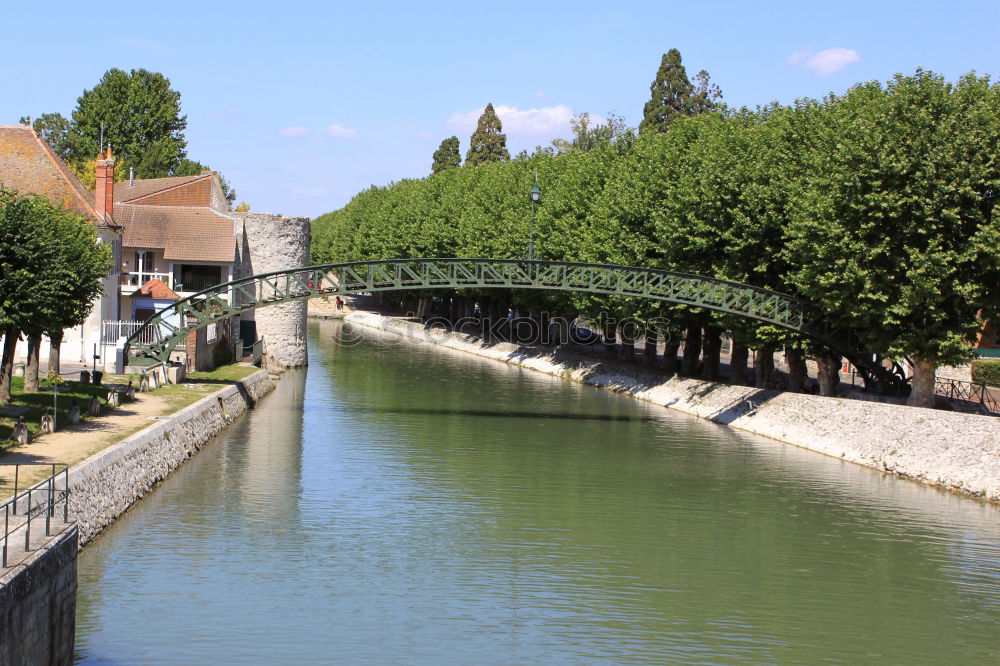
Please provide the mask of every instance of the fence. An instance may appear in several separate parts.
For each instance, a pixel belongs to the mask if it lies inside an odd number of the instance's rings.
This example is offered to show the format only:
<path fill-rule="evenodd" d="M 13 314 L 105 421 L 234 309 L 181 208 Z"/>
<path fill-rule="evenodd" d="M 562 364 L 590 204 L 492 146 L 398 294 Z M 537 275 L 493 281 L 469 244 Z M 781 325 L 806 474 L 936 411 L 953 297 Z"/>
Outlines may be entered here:
<path fill-rule="evenodd" d="M 106 320 L 102 322 L 102 338 L 107 345 L 113 345 L 121 338 L 125 338 L 129 337 L 139 330 L 142 326 L 144 322 L 134 321 L 122 321 Z M 149 341 L 143 341 L 148 342 L 152 340 L 151 336 Z"/>
<path fill-rule="evenodd" d="M 991 416 L 1000 416 L 1000 389 L 991 389 L 987 385 L 951 379 L 937 379 L 935 383 L 935 394 L 948 398 L 953 406 L 960 411 Z"/>
<path fill-rule="evenodd" d="M 14 467 L 13 495 L 0 505 L 0 511 L 3 515 L 2 552 L 0 552 L 0 567 L 7 567 L 12 544 L 15 540 L 19 542 L 23 530 L 23 553 L 32 551 L 31 543 L 32 523 L 44 518 L 45 536 L 51 535 L 52 523 L 57 514 L 57 508 L 61 503 L 62 523 L 68 523 L 68 498 L 69 494 L 68 479 L 68 465 L 60 463 L 25 463 L 27 464 L 0 465 L 0 469 L 9 470 Z M 40 467 L 50 467 L 51 475 L 42 481 L 29 486 L 23 490 L 19 490 L 22 468 Z M 57 467 L 63 468 L 57 471 Z"/>

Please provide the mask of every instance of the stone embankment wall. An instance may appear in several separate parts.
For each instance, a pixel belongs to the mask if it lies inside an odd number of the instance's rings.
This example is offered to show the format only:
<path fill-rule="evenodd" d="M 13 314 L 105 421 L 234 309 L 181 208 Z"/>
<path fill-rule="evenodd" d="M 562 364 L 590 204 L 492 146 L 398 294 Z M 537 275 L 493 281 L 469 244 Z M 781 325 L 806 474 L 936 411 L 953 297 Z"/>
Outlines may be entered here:
<path fill-rule="evenodd" d="M 240 277 L 309 266 L 311 223 L 307 217 L 288 217 L 257 213 L 235 213 L 238 225 L 242 226 L 242 239 Z M 307 365 L 306 318 L 307 302 L 300 301 L 267 306 L 245 314 L 243 319 L 255 321 L 257 337 L 264 339 L 266 360 L 269 367 L 295 367 Z"/>
<path fill-rule="evenodd" d="M 0 578 L 0 664 L 72 664 L 75 633 L 78 533 L 76 527 L 69 527 L 23 562 L 5 572 Z"/>
<path fill-rule="evenodd" d="M 72 467 L 69 472 L 70 496 L 69 518 L 77 520 L 79 531 L 79 544 L 81 548 L 211 439 L 274 388 L 270 375 L 262 370 L 239 382 L 209 396 L 129 437 L 117 444 Z"/>
<path fill-rule="evenodd" d="M 1000 501 L 1000 418 L 863 401 L 772 391 L 684 378 L 665 379 L 662 375 L 618 363 L 609 363 L 567 353 L 525 348 L 506 343 L 485 344 L 477 337 L 427 330 L 422 325 L 365 312 L 346 314 L 345 321 L 428 342 L 600 387 L 835 457 L 946 488 Z"/>

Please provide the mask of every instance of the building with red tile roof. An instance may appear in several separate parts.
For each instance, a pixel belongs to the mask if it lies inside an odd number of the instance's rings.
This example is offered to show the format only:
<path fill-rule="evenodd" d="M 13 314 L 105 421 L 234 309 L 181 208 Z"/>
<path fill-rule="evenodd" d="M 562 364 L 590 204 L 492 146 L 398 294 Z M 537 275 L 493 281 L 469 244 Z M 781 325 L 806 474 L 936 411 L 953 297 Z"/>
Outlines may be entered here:
<path fill-rule="evenodd" d="M 64 332 L 62 356 L 66 359 L 88 360 L 101 340 L 102 321 L 119 319 L 118 274 L 122 243 L 121 229 L 113 218 L 113 182 L 114 162 L 110 149 L 96 161 L 97 194 L 86 189 L 75 174 L 65 163 L 31 127 L 20 125 L 0 125 L 0 187 L 16 190 L 21 193 L 45 196 L 57 206 L 75 212 L 97 226 L 100 242 L 108 243 L 113 247 L 116 260 L 111 273 L 104 281 L 102 293 L 95 302 L 90 315 L 84 325 Z M 40 351 L 43 355 L 47 353 L 47 340 Z M 23 356 L 24 352 L 20 347 L 16 355 Z"/>

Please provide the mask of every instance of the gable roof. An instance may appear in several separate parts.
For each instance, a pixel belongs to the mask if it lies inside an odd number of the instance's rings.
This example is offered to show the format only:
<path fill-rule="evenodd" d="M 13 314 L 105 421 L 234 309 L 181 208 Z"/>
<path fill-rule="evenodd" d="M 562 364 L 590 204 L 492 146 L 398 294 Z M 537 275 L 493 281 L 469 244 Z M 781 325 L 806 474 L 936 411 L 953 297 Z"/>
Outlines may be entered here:
<path fill-rule="evenodd" d="M 138 200 L 156 194 L 184 186 L 199 180 L 213 178 L 212 173 L 197 175 L 134 180 L 131 185 L 126 181 L 115 183 L 114 190 L 114 203 L 134 202 L 138 203 Z"/>
<path fill-rule="evenodd" d="M 47 196 L 56 206 L 61 206 L 93 220 L 99 219 L 96 211 L 93 193 L 84 188 L 78 178 L 31 127 L 18 125 L 0 125 L 0 185 L 6 188 L 15 189 L 22 193 L 30 193 Z"/>
<path fill-rule="evenodd" d="M 174 300 L 179 300 L 179 296 L 159 279 L 154 278 L 149 280 L 136 291 L 132 295 L 133 297 L 138 296 L 143 296 L 155 299 Z"/>
<path fill-rule="evenodd" d="M 210 208 L 200 206 L 146 205 L 115 203 L 114 216 L 117 223 L 124 226 L 123 247 L 151 249 L 163 249 L 165 260 L 179 260 L 230 263 L 235 260 L 236 240 L 234 233 L 234 219 Z"/>

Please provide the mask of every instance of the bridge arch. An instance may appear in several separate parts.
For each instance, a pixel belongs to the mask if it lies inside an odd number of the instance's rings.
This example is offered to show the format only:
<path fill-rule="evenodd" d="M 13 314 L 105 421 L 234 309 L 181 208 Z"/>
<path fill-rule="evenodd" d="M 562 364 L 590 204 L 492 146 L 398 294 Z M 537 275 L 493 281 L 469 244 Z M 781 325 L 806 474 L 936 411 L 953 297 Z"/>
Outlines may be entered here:
<path fill-rule="evenodd" d="M 820 311 L 809 302 L 784 293 L 735 282 L 665 270 L 614 265 L 535 260 L 512 260 L 473 258 L 410 258 L 319 265 L 260 274 L 221 284 L 185 298 L 156 313 L 126 341 L 126 357 L 148 357 L 163 361 L 191 332 L 215 322 L 268 305 L 323 296 L 402 290 L 485 288 L 558 290 L 605 295 L 630 296 L 689 306 L 753 319 L 804 335 L 848 359 L 859 369 L 867 384 L 900 390 L 908 381 L 898 364 L 887 370 L 880 358 L 864 351 L 851 331 L 832 327 Z"/>

